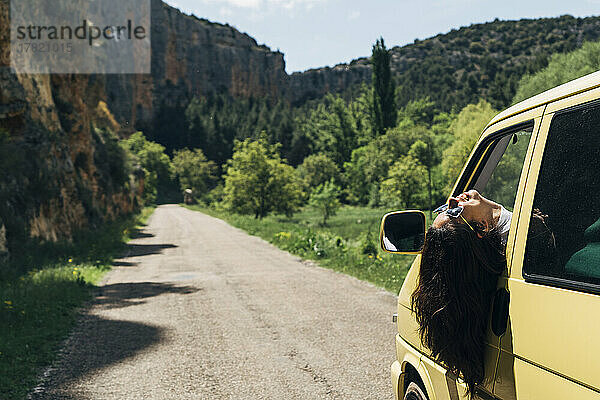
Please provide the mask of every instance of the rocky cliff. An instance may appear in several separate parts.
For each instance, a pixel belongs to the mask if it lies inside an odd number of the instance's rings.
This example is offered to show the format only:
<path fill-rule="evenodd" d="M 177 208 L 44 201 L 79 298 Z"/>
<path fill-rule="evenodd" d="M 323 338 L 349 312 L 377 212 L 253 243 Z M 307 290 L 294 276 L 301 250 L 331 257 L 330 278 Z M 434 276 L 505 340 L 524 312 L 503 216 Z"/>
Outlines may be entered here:
<path fill-rule="evenodd" d="M 0 0 L 0 258 L 5 258 L 7 251 L 32 238 L 44 241 L 68 240 L 78 231 L 133 211 L 138 205 L 144 180 L 119 173 L 126 166 L 116 140 L 140 128 L 151 131 L 165 108 L 183 109 L 193 97 L 215 92 L 227 92 L 235 97 L 265 96 L 280 97 L 285 91 L 287 78 L 282 54 L 259 45 L 254 39 L 230 27 L 183 14 L 158 0 L 152 0 L 152 54 L 150 75 L 35 75 L 15 74 L 10 67 L 9 38 L 9 0 Z"/>
<path fill-rule="evenodd" d="M 31 75 L 15 74 L 9 66 L 9 0 L 0 0 L 0 108 L 0 254 L 0 258 L 4 258 L 8 250 L 14 250 L 30 239 L 45 241 L 69 240 L 78 231 L 131 212 L 139 206 L 139 197 L 144 181 L 115 172 L 115 167 L 124 170 L 124 155 L 118 146 L 116 136 L 121 130 L 120 124 L 115 121 L 106 105 L 106 82 L 100 77 L 80 75 Z"/>
<path fill-rule="evenodd" d="M 152 128 L 152 123 L 163 108 L 185 107 L 193 97 L 205 96 L 210 93 L 226 92 L 235 97 L 260 97 L 265 96 L 280 97 L 285 91 L 288 78 L 282 53 L 272 51 L 265 46 L 260 45 L 251 37 L 238 31 L 231 26 L 213 23 L 206 20 L 184 14 L 159 0 L 152 0 L 152 41 L 151 74 L 146 76 L 108 76 L 106 82 L 107 103 L 117 119 L 127 126 L 148 130 Z"/>

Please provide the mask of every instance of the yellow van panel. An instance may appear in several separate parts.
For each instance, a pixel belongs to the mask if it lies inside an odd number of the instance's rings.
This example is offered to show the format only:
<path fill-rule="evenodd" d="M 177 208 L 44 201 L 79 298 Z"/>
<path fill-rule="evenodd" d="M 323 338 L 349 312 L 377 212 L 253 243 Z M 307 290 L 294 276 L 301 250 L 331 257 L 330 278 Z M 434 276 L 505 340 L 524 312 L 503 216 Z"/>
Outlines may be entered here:
<path fill-rule="evenodd" d="M 502 350 L 500 353 L 498 362 L 496 375 L 493 392 L 495 396 L 503 400 L 516 400 L 514 376 L 514 357 L 512 353 Z"/>
<path fill-rule="evenodd" d="M 561 110 L 567 108 L 588 102 L 596 99 L 600 97 L 600 87 L 599 87 L 571 96 L 560 101 L 555 102 L 548 104 L 547 108 L 546 113 L 553 113 Z M 597 81 L 597 85 L 600 85 L 600 73 L 599 71 Z"/>
<path fill-rule="evenodd" d="M 411 302 L 411 296 L 415 289 L 417 284 L 420 266 L 421 255 L 418 255 L 415 259 L 408 272 L 405 278 L 402 286 L 399 293 L 398 300 L 398 304 L 410 308 Z"/>
<path fill-rule="evenodd" d="M 600 296 L 547 286 L 528 283 L 519 279 L 509 279 L 509 288 L 511 293 L 510 314 L 513 339 L 513 351 L 516 356 L 534 363 L 600 390 L 600 320 L 598 313 L 600 309 Z"/>
<path fill-rule="evenodd" d="M 402 368 L 401 364 L 396 360 L 392 365 L 390 369 L 391 380 L 394 393 L 394 400 L 400 400 L 402 395 L 400 390 L 402 383 L 402 378 L 401 380 L 402 372 Z"/>
<path fill-rule="evenodd" d="M 420 262 L 420 256 L 417 256 L 408 272 L 401 289 L 398 298 L 397 321 L 397 328 L 398 332 L 402 337 L 405 340 L 418 350 L 422 352 L 424 351 L 418 331 L 418 325 L 411 309 L 411 296 L 416 286 L 418 278 Z"/>
<path fill-rule="evenodd" d="M 428 396 L 430 400 L 452 400 L 448 389 L 448 385 L 445 374 L 446 370 L 428 358 L 422 356 L 420 368 L 425 371 L 429 380 L 428 382 L 424 382 L 426 387 Z M 464 390 L 459 384 L 458 389 L 459 395 L 464 396 Z"/>
<path fill-rule="evenodd" d="M 584 387 L 576 384 L 559 376 L 534 366 L 522 360 L 516 359 L 514 369 L 516 390 L 518 399 L 536 400 L 563 400 L 567 399 L 580 400 L 599 400 L 600 394 Z"/>
<path fill-rule="evenodd" d="M 418 325 L 411 310 L 403 305 L 399 305 L 398 309 L 397 326 L 398 332 L 400 336 L 412 346 L 420 352 L 424 352 L 423 344 L 422 346 L 420 336 L 418 332 Z"/>

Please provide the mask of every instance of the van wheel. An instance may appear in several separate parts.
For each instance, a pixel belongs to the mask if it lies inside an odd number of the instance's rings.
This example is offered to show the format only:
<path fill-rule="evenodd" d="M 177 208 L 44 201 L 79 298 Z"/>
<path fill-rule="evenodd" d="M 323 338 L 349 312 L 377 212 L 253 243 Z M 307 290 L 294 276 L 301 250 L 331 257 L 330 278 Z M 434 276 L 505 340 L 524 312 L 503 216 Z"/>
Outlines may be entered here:
<path fill-rule="evenodd" d="M 404 398 L 404 400 L 427 400 L 427 398 L 423 391 L 419 386 L 419 385 L 414 382 L 411 382 L 408 386 L 405 393 Z"/>

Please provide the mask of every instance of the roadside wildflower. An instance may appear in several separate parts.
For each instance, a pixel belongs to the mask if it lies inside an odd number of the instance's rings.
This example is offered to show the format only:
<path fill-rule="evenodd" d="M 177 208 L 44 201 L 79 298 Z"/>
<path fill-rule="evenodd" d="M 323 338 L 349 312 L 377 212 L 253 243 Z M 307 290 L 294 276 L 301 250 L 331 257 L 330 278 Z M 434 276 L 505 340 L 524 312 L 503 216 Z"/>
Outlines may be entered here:
<path fill-rule="evenodd" d="M 368 255 L 368 256 L 371 260 L 373 257 L 373 255 Z"/>
<path fill-rule="evenodd" d="M 291 233 L 289 232 L 280 232 L 275 235 L 275 237 L 278 239 L 290 239 L 291 237 Z"/>
<path fill-rule="evenodd" d="M 72 257 L 71 259 L 70 257 L 68 260 L 68 263 L 72 263 L 73 261 Z"/>

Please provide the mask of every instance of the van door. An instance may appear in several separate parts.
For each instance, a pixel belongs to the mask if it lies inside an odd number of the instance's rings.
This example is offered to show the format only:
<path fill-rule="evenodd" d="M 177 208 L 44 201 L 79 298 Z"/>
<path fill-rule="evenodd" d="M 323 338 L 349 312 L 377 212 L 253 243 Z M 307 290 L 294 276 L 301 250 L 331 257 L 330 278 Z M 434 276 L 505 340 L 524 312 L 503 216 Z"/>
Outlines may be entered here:
<path fill-rule="evenodd" d="M 543 117 L 522 202 L 514 246 L 513 262 L 508 286 L 510 293 L 510 315 L 509 326 L 512 342 L 506 344 L 514 353 L 513 366 L 516 395 L 517 399 L 600 399 L 600 101 L 600 88 L 549 104 Z M 511 368 L 506 363 L 501 370 L 507 373 Z M 510 358 L 506 353 L 504 359 L 508 363 Z"/>
<path fill-rule="evenodd" d="M 471 156 L 453 191 L 454 196 L 471 189 L 476 189 L 484 196 L 501 204 L 510 211 L 519 209 L 531 158 L 533 150 L 533 143 L 539 128 L 544 107 L 537 107 L 497 123 L 488 127 L 475 147 Z M 493 325 L 506 326 L 506 312 L 503 318 L 501 314 L 496 318 L 492 315 L 486 336 L 485 359 L 485 375 L 487 379 L 475 389 L 476 399 L 493 399 L 496 385 L 495 377 L 500 351 L 500 338 L 505 332 L 504 328 L 492 329 Z M 498 282 L 498 290 L 506 291 L 512 252 L 512 245 L 517 222 L 511 229 L 507 244 L 507 267 Z M 469 399 L 461 383 L 457 394 L 459 398 Z M 508 390 L 514 394 L 514 384 L 511 380 L 508 385 Z M 449 387 L 453 387 L 453 383 L 448 383 Z M 450 381 L 454 379 L 447 376 Z"/>

